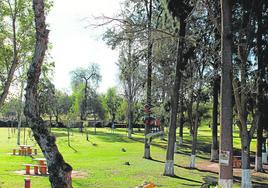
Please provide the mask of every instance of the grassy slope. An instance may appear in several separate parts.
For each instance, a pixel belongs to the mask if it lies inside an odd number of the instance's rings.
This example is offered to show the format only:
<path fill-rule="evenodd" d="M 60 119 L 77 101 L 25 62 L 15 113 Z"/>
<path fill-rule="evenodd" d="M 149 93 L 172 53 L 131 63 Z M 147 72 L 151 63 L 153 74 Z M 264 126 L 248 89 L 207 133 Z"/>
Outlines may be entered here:
<path fill-rule="evenodd" d="M 175 159 L 176 166 L 175 171 L 177 178 L 166 177 L 162 175 L 164 168 L 165 152 L 166 142 L 156 139 L 153 143 L 151 154 L 152 152 L 153 161 L 142 159 L 143 153 L 143 138 L 142 134 L 135 134 L 133 140 L 126 139 L 126 132 L 117 130 L 115 134 L 111 134 L 108 129 L 98 129 L 97 135 L 93 135 L 93 132 L 90 132 L 90 142 L 86 141 L 85 135 L 82 136 L 80 133 L 74 133 L 71 137 L 71 149 L 67 144 L 67 132 L 63 129 L 54 129 L 53 131 L 57 137 L 57 142 L 60 150 L 64 156 L 65 160 L 69 162 L 75 170 L 86 172 L 88 176 L 84 178 L 73 178 L 73 187 L 92 187 L 96 188 L 100 187 L 111 188 L 132 188 L 146 181 L 151 181 L 160 187 L 166 188 L 171 187 L 200 187 L 202 182 L 202 178 L 208 175 L 213 176 L 217 176 L 217 174 L 192 170 L 185 168 L 188 164 L 189 160 L 190 144 L 190 138 L 186 132 L 185 137 L 185 143 L 184 147 L 179 149 L 180 154 L 176 154 Z M 21 164 L 28 163 L 33 163 L 30 157 L 12 156 L 8 154 L 15 147 L 16 139 L 15 135 L 10 139 L 8 139 L 7 129 L 0 128 L 0 181 L 0 187 L 6 188 L 13 187 L 23 187 L 24 177 L 14 173 L 13 170 L 20 170 L 24 168 Z M 211 138 L 209 129 L 202 128 L 199 135 L 200 141 L 199 148 L 206 152 L 201 151 L 197 154 L 202 157 L 197 159 L 197 163 L 210 157 L 207 151 Z M 32 188 L 37 187 L 41 188 L 50 187 L 49 182 L 47 177 L 32 177 Z M 234 145 L 239 148 L 239 140 L 235 139 Z M 27 144 L 35 144 L 29 138 Z M 121 148 L 125 148 L 128 152 L 122 152 Z M 124 165 L 124 162 L 129 162 L 130 166 Z M 256 147 L 254 143 L 252 148 Z"/>

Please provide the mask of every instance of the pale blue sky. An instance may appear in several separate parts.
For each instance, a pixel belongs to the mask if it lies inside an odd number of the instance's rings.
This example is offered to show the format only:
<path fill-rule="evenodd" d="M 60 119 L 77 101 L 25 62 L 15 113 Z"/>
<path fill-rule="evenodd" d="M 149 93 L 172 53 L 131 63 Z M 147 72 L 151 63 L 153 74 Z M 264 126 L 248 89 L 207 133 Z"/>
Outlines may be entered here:
<path fill-rule="evenodd" d="M 103 14 L 109 16 L 113 16 L 120 8 L 120 4 L 121 0 L 55 0 L 54 5 L 48 16 L 47 21 L 49 25 L 50 32 L 49 39 L 53 46 L 51 53 L 53 59 L 56 63 L 54 83 L 58 89 L 65 89 L 70 87 L 70 77 L 69 72 L 77 67 L 86 67 L 91 62 L 97 63 L 100 65 L 102 77 L 102 82 L 100 83 L 99 92 L 104 92 L 109 87 L 115 86 L 118 83 L 117 78 L 117 67 L 115 63 L 118 57 L 118 52 L 110 50 L 101 39 L 101 29 L 85 28 L 89 23 L 83 19 L 85 18 L 89 18 L 93 16 L 99 16 Z"/>

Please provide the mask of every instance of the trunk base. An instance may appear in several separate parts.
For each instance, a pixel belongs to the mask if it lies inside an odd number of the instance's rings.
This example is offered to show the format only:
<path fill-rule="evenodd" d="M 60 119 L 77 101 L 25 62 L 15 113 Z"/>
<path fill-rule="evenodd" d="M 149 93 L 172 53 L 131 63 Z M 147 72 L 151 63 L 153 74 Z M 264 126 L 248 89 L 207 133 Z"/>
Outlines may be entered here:
<path fill-rule="evenodd" d="M 167 160 L 165 164 L 165 170 L 164 175 L 167 176 L 174 176 L 174 161 L 172 160 Z"/>
<path fill-rule="evenodd" d="M 183 138 L 181 137 L 179 137 L 179 145 L 182 145 L 183 143 Z"/>
<path fill-rule="evenodd" d="M 211 161 L 215 161 L 219 159 L 219 155 L 218 150 L 214 149 L 211 149 Z"/>
<path fill-rule="evenodd" d="M 132 138 L 132 133 L 131 129 L 128 129 L 128 138 Z"/>
<path fill-rule="evenodd" d="M 195 168 L 195 163 L 196 155 L 191 155 L 190 164 L 189 163 L 189 168 Z"/>
<path fill-rule="evenodd" d="M 177 143 L 175 141 L 174 146 L 174 153 L 178 152 L 177 151 Z"/>
<path fill-rule="evenodd" d="M 233 179 L 219 179 L 219 186 L 222 188 L 232 188 L 233 186 Z"/>
<path fill-rule="evenodd" d="M 262 152 L 262 161 L 263 165 L 265 163 L 267 163 L 267 159 L 268 153 L 264 152 L 263 154 Z"/>
<path fill-rule="evenodd" d="M 144 154 L 144 158 L 147 159 L 151 159 L 150 150 L 150 148 L 145 148 Z"/>
<path fill-rule="evenodd" d="M 241 188 L 250 188 L 252 187 L 251 178 L 250 169 L 242 169 L 242 177 Z"/>
<path fill-rule="evenodd" d="M 255 171 L 260 172 L 264 171 L 263 170 L 262 161 L 262 157 L 255 157 Z"/>

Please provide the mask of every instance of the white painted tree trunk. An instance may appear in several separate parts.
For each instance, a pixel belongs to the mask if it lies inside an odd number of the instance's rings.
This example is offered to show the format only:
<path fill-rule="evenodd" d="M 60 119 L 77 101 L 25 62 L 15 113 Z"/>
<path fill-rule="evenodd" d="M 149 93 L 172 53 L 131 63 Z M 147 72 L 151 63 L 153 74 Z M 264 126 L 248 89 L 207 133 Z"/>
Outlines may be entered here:
<path fill-rule="evenodd" d="M 212 147 L 211 149 L 211 161 L 214 161 L 219 159 L 219 157 L 218 150 L 213 149 Z"/>
<path fill-rule="evenodd" d="M 128 138 L 132 138 L 132 131 L 129 127 L 128 132 Z"/>
<path fill-rule="evenodd" d="M 257 157 L 256 155 L 255 160 L 255 170 L 258 171 L 261 169 L 262 165 L 261 162 L 262 164 L 262 157 Z"/>
<path fill-rule="evenodd" d="M 151 155 L 150 154 L 150 148 L 145 148 L 144 157 L 144 158 L 149 159 Z"/>
<path fill-rule="evenodd" d="M 241 188 L 252 188 L 251 178 L 250 169 L 242 169 L 242 173 L 241 175 L 242 177 Z"/>
<path fill-rule="evenodd" d="M 183 143 L 183 138 L 181 137 L 179 137 L 179 145 L 182 145 Z"/>
<path fill-rule="evenodd" d="M 189 167 L 191 168 L 195 168 L 195 163 L 196 155 L 191 155 Z"/>
<path fill-rule="evenodd" d="M 232 188 L 233 186 L 233 179 L 219 179 L 219 186 L 222 188 Z"/>
<path fill-rule="evenodd" d="M 177 151 L 177 143 L 175 141 L 174 146 L 174 153 L 178 152 Z"/>
<path fill-rule="evenodd" d="M 168 176 L 174 176 L 174 161 L 172 160 L 167 160 L 165 164 L 165 170 L 164 174 Z"/>
<path fill-rule="evenodd" d="M 262 154 L 262 162 L 263 164 L 267 163 L 267 159 L 268 153 L 264 152 Z"/>

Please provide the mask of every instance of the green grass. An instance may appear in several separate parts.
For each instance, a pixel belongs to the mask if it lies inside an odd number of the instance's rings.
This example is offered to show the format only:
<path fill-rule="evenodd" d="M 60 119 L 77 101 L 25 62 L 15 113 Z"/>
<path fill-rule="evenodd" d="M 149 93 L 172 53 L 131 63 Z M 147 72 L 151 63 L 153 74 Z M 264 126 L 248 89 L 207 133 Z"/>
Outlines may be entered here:
<path fill-rule="evenodd" d="M 175 173 L 178 177 L 169 177 L 163 176 L 165 156 L 166 141 L 154 140 L 151 149 L 151 153 L 153 160 L 146 160 L 142 158 L 143 154 L 143 137 L 142 133 L 136 133 L 133 139 L 127 139 L 125 130 L 117 130 L 115 134 L 111 134 L 109 129 L 97 129 L 97 135 L 93 135 L 93 129 L 90 133 L 90 142 L 86 141 L 86 136 L 74 131 L 71 137 L 71 148 L 67 143 L 67 133 L 65 129 L 53 129 L 53 133 L 57 136 L 57 142 L 59 149 L 63 155 L 65 160 L 70 163 L 75 171 L 81 171 L 87 174 L 86 177 L 78 178 L 73 178 L 73 187 L 91 187 L 96 188 L 100 187 L 111 188 L 132 188 L 146 181 L 150 181 L 155 183 L 156 187 L 168 188 L 181 187 L 199 187 L 203 181 L 202 178 L 206 176 L 213 176 L 217 177 L 217 173 L 203 172 L 196 170 L 190 170 L 184 167 L 188 167 L 191 139 L 185 128 L 185 145 L 179 149 L 179 154 L 175 154 Z M 12 148 L 16 147 L 16 134 L 12 135 L 8 140 L 8 130 L 5 128 L 0 128 L 0 188 L 23 187 L 25 177 L 14 173 L 15 170 L 21 170 L 25 168 L 21 164 L 28 163 L 32 163 L 32 159 L 28 157 L 10 155 Z M 197 163 L 201 162 L 209 158 L 209 153 L 206 152 L 211 140 L 211 131 L 207 128 L 200 128 L 199 135 L 199 145 Z M 32 188 L 45 188 L 50 187 L 48 177 L 32 177 Z M 36 143 L 27 136 L 27 144 L 34 145 Z M 239 148 L 239 141 L 237 137 L 234 143 L 235 147 Z M 126 153 L 121 151 L 122 147 L 126 149 Z M 125 162 L 129 162 L 130 166 L 124 165 Z M 234 186 L 239 188 L 239 183 Z"/>

